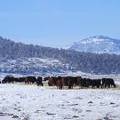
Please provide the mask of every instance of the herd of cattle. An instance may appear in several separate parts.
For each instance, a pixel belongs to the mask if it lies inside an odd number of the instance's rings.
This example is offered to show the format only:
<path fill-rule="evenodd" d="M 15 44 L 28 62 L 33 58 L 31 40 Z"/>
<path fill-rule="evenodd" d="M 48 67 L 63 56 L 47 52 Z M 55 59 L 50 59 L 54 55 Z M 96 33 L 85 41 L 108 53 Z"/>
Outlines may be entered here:
<path fill-rule="evenodd" d="M 63 89 L 65 86 L 69 89 L 71 89 L 76 86 L 79 86 L 81 88 L 105 88 L 116 87 L 116 85 L 113 79 L 111 78 L 94 79 L 87 78 L 83 78 L 79 76 L 78 77 L 74 77 L 70 76 L 64 77 L 59 76 L 57 77 L 47 77 L 41 78 L 43 77 L 37 77 L 37 78 L 34 76 L 20 77 L 6 76 L 1 82 L 2 84 L 7 83 L 14 83 L 16 82 L 28 84 L 36 84 L 38 86 L 43 86 L 43 81 L 47 81 L 48 85 L 51 86 L 55 86 L 59 89 Z"/>
<path fill-rule="evenodd" d="M 9 83 L 16 83 L 16 82 L 28 84 L 37 84 L 39 86 L 43 86 L 42 77 L 37 77 L 37 78 L 34 76 L 21 77 L 7 76 L 1 81 L 2 84 Z"/>

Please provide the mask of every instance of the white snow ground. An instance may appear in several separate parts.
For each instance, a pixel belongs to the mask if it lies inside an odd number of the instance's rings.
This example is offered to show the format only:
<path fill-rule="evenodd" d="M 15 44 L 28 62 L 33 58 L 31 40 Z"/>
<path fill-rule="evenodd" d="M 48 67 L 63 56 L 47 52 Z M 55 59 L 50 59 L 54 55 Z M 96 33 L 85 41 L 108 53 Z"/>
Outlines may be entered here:
<path fill-rule="evenodd" d="M 0 85 L 0 120 L 120 120 L 120 91 L 118 88 L 114 89 L 84 89 L 64 90 L 59 90 L 50 88 L 46 86 L 42 87 L 38 87 L 34 85 L 13 84 L 4 84 Z"/>

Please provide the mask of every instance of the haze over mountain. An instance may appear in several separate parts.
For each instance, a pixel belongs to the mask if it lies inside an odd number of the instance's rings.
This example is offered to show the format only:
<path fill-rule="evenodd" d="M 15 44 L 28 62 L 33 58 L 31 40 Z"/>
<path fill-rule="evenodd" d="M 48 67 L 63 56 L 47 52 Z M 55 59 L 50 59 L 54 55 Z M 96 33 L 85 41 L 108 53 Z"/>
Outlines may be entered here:
<path fill-rule="evenodd" d="M 70 49 L 82 52 L 98 53 L 103 53 L 116 54 L 120 54 L 120 40 L 118 39 L 116 39 L 100 35 L 101 36 L 95 36 L 89 37 L 85 39 L 80 40 L 79 42 L 75 42 L 70 48 Z"/>
<path fill-rule="evenodd" d="M 105 74 L 109 74 L 113 73 L 116 74 L 120 73 L 120 55 L 110 54 L 101 54 L 91 53 L 83 52 L 79 52 L 74 50 L 68 49 L 62 49 L 46 47 L 35 45 L 28 45 L 21 43 L 17 43 L 13 41 L 0 37 L 0 72 L 3 73 L 8 73 L 27 74 L 36 74 L 36 73 L 40 75 L 50 75 L 54 74 L 58 75 L 59 74 L 63 74 L 69 72 L 75 72 L 80 71 L 86 73 Z"/>

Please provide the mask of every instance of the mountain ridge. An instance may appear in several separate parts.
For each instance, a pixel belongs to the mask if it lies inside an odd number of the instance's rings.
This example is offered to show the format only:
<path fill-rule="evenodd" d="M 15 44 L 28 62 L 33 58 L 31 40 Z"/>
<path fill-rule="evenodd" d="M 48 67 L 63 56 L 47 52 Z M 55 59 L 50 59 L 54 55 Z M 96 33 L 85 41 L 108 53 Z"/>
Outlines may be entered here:
<path fill-rule="evenodd" d="M 73 44 L 69 49 L 81 52 L 88 52 L 100 54 L 102 53 L 115 54 L 120 54 L 120 40 L 118 39 L 111 38 L 106 36 L 98 35 L 99 36 L 94 36 L 83 39 L 80 40 L 80 41 L 73 43 Z"/>

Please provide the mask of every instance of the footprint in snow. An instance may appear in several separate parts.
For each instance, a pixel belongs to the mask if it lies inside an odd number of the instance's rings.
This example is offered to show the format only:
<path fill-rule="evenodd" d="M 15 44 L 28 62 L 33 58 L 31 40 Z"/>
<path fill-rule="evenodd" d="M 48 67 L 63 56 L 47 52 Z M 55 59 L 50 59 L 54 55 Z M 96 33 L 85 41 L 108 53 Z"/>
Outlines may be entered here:
<path fill-rule="evenodd" d="M 115 106 L 111 106 L 115 108 L 120 106 L 120 105 L 113 105 Z"/>
<path fill-rule="evenodd" d="M 90 110 L 86 110 L 86 112 L 93 112 Z"/>
<path fill-rule="evenodd" d="M 66 94 L 62 94 L 62 96 L 66 96 Z"/>
<path fill-rule="evenodd" d="M 12 118 L 19 118 L 19 116 L 15 115 L 13 115 Z"/>
<path fill-rule="evenodd" d="M 77 106 L 79 104 L 70 104 L 67 106 Z"/>
<path fill-rule="evenodd" d="M 74 119 L 71 117 L 64 117 L 64 119 Z"/>
<path fill-rule="evenodd" d="M 79 118 L 79 116 L 75 115 L 73 116 L 71 117 L 73 118 Z"/>
<path fill-rule="evenodd" d="M 36 113 L 45 112 L 45 110 L 37 110 L 33 113 Z"/>
<path fill-rule="evenodd" d="M 100 105 L 103 106 L 107 106 L 107 104 L 102 102 L 100 102 Z"/>
<path fill-rule="evenodd" d="M 45 114 L 49 115 L 53 115 L 52 116 L 57 114 L 48 112 Z"/>
<path fill-rule="evenodd" d="M 110 102 L 110 105 L 116 104 L 114 102 Z"/>
<path fill-rule="evenodd" d="M 80 97 L 76 97 L 75 99 L 80 99 L 78 100 L 84 99 Z"/>
<path fill-rule="evenodd" d="M 5 101 L 6 99 L 7 98 L 2 98 L 2 101 Z"/>
<path fill-rule="evenodd" d="M 92 104 L 94 102 L 90 101 L 88 103 Z"/>
<path fill-rule="evenodd" d="M 80 113 L 84 112 L 83 111 L 83 110 L 76 108 L 72 108 L 72 111 Z"/>

